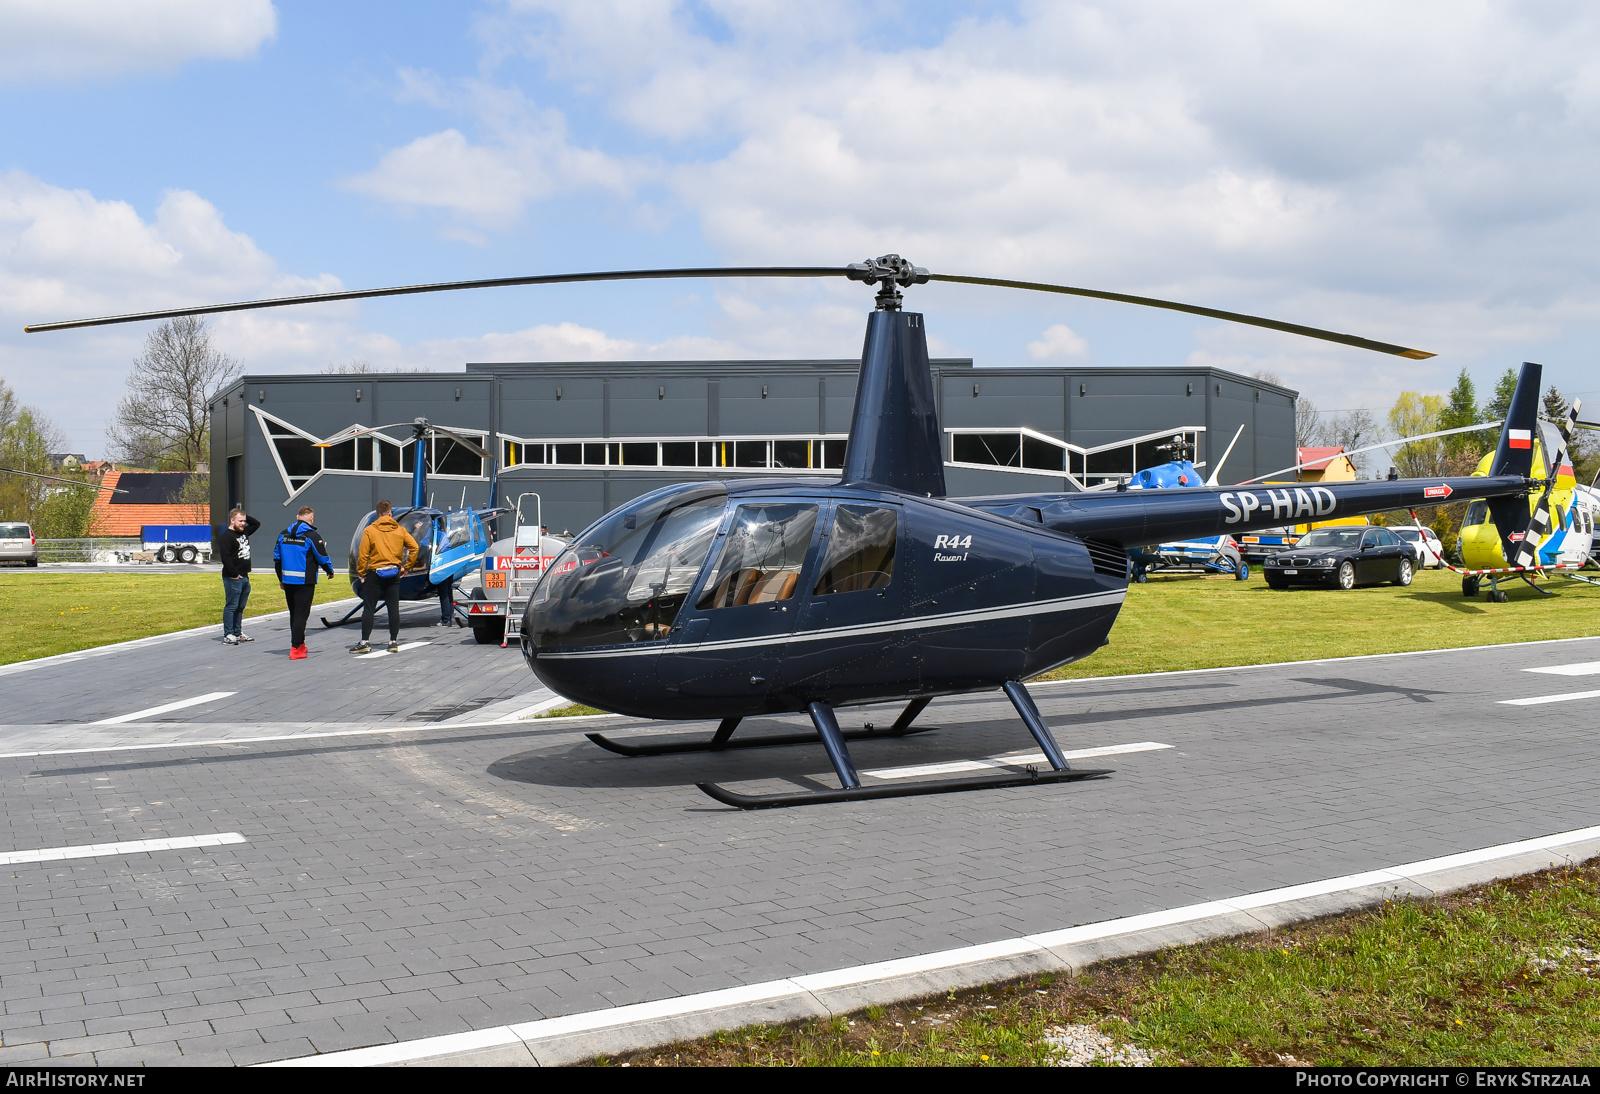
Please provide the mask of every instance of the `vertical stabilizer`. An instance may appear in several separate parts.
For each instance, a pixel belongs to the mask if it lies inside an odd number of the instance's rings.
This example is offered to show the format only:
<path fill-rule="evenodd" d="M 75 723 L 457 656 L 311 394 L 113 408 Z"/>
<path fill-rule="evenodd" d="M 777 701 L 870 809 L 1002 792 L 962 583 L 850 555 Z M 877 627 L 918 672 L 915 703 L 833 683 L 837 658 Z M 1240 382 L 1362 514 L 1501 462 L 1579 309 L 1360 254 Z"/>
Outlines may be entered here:
<path fill-rule="evenodd" d="M 868 484 L 915 495 L 942 497 L 946 494 L 942 447 L 922 315 L 883 308 L 870 314 L 842 478 L 842 482 Z"/>
<path fill-rule="evenodd" d="M 1524 361 L 1501 432 L 1495 454 L 1489 470 L 1490 476 L 1509 475 L 1530 476 L 1533 468 L 1534 441 L 1538 434 L 1538 414 L 1541 393 L 1542 365 Z M 1528 565 L 1524 542 L 1529 532 L 1532 516 L 1526 496 L 1511 496 L 1491 499 L 1489 503 L 1490 516 L 1500 536 L 1504 556 L 1511 565 Z"/>

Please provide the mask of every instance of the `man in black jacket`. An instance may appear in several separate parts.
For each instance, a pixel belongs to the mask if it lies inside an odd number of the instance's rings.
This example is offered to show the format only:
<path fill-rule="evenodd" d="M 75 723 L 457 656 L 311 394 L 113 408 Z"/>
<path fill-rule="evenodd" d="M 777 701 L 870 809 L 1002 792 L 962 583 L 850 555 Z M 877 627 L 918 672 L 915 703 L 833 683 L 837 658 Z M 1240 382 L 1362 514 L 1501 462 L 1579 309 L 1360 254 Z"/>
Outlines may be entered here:
<path fill-rule="evenodd" d="M 221 560 L 225 594 L 225 604 L 223 615 L 224 642 L 233 645 L 254 640 L 242 633 L 242 620 L 250 592 L 251 551 L 248 537 L 261 527 L 258 519 L 248 516 L 241 508 L 230 511 L 227 525 L 215 537 L 216 554 Z"/>

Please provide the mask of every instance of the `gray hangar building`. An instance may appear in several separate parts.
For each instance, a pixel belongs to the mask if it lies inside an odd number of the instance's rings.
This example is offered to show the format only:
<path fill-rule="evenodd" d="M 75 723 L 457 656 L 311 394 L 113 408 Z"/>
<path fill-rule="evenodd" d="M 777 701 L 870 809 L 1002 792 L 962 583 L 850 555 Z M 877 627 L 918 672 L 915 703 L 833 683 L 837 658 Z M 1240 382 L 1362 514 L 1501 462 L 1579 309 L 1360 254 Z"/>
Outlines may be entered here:
<path fill-rule="evenodd" d="M 542 521 L 552 532 L 577 532 L 612 508 L 660 486 L 682 481 L 732 477 L 829 475 L 842 464 L 860 362 L 853 360 L 767 360 L 763 361 L 468 363 L 463 373 L 427 373 L 245 376 L 211 403 L 212 520 L 220 525 L 231 506 L 243 506 L 271 532 L 286 525 L 299 505 L 311 505 L 337 559 L 357 523 L 382 498 L 408 505 L 415 446 L 406 427 L 323 448 L 316 443 L 353 425 L 405 424 L 418 417 L 476 439 L 500 460 L 497 491 L 501 505 L 536 492 Z M 944 434 L 950 496 L 1084 489 L 1168 460 L 1159 447 L 1183 433 L 1206 474 L 1232 443 L 1222 482 L 1237 482 L 1293 465 L 1296 391 L 1210 367 L 975 367 L 970 359 L 931 361 Z M 439 508 L 489 502 L 490 463 L 442 437 L 426 452 L 429 494 Z M 534 498 L 523 501 L 524 520 L 534 520 Z"/>

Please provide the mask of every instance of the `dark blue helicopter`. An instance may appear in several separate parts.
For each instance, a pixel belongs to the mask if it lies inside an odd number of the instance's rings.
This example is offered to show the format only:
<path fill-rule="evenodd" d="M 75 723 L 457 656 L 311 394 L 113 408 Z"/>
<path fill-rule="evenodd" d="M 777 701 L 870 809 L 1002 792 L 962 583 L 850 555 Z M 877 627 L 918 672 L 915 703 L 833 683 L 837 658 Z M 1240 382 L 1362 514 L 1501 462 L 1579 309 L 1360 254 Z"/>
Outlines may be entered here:
<path fill-rule="evenodd" d="M 374 426 L 353 426 L 318 443 L 317 447 L 330 447 L 372 435 L 403 426 L 411 428 L 414 442 L 402 454 L 412 462 L 411 505 L 393 508 L 393 517 L 418 543 L 419 554 L 398 584 L 401 601 L 437 599 L 450 595 L 457 580 L 479 567 L 492 541 L 487 522 L 508 510 L 497 506 L 437 509 L 427 505 L 427 444 L 458 445 L 481 459 L 490 459 L 490 498 L 495 497 L 495 462 L 477 442 L 420 417 L 411 422 Z M 363 584 L 355 570 L 363 532 L 378 517 L 374 510 L 358 522 L 349 549 L 349 576 L 353 592 L 360 598 Z M 337 621 L 321 620 L 326 627 L 345 625 L 363 611 L 359 605 Z"/>
<path fill-rule="evenodd" d="M 719 721 L 708 741 L 627 744 L 590 733 L 595 743 L 626 756 L 644 756 L 821 741 L 841 788 L 785 794 L 741 794 L 708 782 L 698 785 L 715 800 L 746 809 L 1062 782 L 1108 773 L 1071 768 L 1021 681 L 1087 656 L 1104 645 L 1126 595 L 1131 551 L 1166 542 L 1457 500 L 1486 498 L 1508 546 L 1527 530 L 1531 435 L 1538 407 L 1541 366 L 1524 364 L 1488 476 L 1283 486 L 1203 487 L 949 498 L 922 314 L 903 311 L 901 288 L 936 281 L 1026 289 L 1140 304 L 1274 329 L 1415 359 L 1432 353 L 1253 316 L 1150 298 L 1041 283 L 930 273 L 894 255 L 843 267 L 700 268 L 551 275 L 344 292 L 25 327 L 42 330 L 321 301 L 482 287 L 681 277 L 836 277 L 880 286 L 868 323 L 848 447 L 839 479 L 682 484 L 639 497 L 583 531 L 551 566 L 530 601 L 522 627 L 523 654 L 540 681 L 573 700 L 633 716 Z M 933 697 L 1003 689 L 1052 770 L 864 786 L 848 751 L 852 739 L 906 735 Z M 904 710 L 888 729 L 844 733 L 833 708 L 867 702 L 905 702 Z M 816 733 L 736 739 L 735 730 L 746 716 L 808 712 Z"/>

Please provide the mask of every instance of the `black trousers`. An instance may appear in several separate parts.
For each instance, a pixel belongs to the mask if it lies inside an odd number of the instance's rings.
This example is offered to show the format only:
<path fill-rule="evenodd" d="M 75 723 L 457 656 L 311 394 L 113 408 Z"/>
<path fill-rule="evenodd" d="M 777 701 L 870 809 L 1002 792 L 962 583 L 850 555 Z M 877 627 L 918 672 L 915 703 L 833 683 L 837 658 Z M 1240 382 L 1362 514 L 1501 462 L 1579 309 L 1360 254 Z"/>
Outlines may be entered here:
<path fill-rule="evenodd" d="M 283 584 L 290 620 L 292 648 L 304 645 L 306 628 L 314 597 L 316 585 L 309 584 Z"/>
<path fill-rule="evenodd" d="M 373 628 L 377 606 L 380 600 L 386 602 L 390 640 L 397 641 L 399 632 L 399 576 L 384 578 L 370 572 L 361 585 L 364 604 L 362 620 L 362 641 L 370 638 Z"/>

